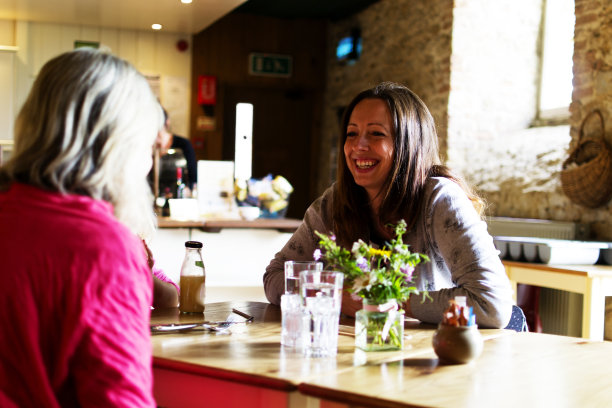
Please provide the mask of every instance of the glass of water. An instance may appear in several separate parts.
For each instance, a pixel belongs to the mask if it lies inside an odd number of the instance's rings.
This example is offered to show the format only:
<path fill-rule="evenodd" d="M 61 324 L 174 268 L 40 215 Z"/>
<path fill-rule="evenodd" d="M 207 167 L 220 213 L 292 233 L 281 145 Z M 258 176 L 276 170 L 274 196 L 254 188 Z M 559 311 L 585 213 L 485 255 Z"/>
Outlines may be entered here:
<path fill-rule="evenodd" d="M 303 311 L 302 346 L 303 354 L 309 357 L 329 357 L 337 354 L 338 327 L 341 305 L 344 273 L 336 271 L 302 271 L 300 275 L 300 295 Z"/>
<path fill-rule="evenodd" d="M 301 300 L 299 294 L 283 294 L 281 297 L 281 312 L 282 316 L 281 339 L 281 344 L 288 347 L 295 348 L 301 348 L 303 314 Z"/>
<path fill-rule="evenodd" d="M 323 268 L 323 263 L 314 261 L 296 261 L 290 260 L 284 262 L 285 282 L 285 294 L 294 294 L 299 295 L 299 280 L 300 272 L 309 270 L 316 271 L 321 271 Z"/>

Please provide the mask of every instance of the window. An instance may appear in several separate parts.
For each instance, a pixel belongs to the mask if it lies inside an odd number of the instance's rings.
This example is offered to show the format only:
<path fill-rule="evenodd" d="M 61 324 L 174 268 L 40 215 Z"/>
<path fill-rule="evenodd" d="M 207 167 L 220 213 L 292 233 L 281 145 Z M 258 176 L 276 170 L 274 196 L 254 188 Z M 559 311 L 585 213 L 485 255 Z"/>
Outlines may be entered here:
<path fill-rule="evenodd" d="M 574 0 L 544 0 L 542 51 L 538 109 L 538 120 L 547 124 L 552 121 L 566 121 L 569 117 L 569 107 L 571 100 L 573 75 L 572 70 L 573 42 L 575 21 Z"/>

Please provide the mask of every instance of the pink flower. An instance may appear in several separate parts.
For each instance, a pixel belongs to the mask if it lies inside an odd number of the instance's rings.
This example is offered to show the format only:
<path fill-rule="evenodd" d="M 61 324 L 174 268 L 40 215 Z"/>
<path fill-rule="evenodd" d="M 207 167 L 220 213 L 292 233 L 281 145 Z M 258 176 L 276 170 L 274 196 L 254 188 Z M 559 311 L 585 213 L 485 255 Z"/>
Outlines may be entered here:
<path fill-rule="evenodd" d="M 322 254 L 320 249 L 316 249 L 313 254 L 314 260 L 317 261 L 321 258 Z"/>
<path fill-rule="evenodd" d="M 405 279 L 406 281 L 407 282 L 411 282 L 412 280 L 413 273 L 415 269 L 413 266 L 408 265 L 404 265 L 400 267 L 400 271 L 406 275 Z"/>
<path fill-rule="evenodd" d="M 369 272 L 369 266 L 368 262 L 365 257 L 361 257 L 356 260 L 356 264 L 358 267 L 360 269 L 365 272 Z"/>

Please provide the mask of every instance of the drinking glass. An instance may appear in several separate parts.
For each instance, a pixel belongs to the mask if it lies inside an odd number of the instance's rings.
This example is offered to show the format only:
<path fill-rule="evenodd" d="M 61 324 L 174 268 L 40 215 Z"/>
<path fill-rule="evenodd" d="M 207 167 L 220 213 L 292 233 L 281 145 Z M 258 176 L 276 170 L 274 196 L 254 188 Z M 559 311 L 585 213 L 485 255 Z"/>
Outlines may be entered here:
<path fill-rule="evenodd" d="M 344 273 L 336 271 L 302 271 L 300 275 L 300 295 L 303 309 L 302 344 L 303 354 L 309 357 L 329 357 L 337 354 L 338 327 L 341 305 Z"/>
<path fill-rule="evenodd" d="M 301 348 L 302 328 L 302 324 L 303 316 L 300 296 L 297 294 L 282 294 L 281 299 L 282 327 L 281 328 L 281 344 L 288 347 L 297 348 Z"/>
<path fill-rule="evenodd" d="M 294 294 L 299 295 L 299 280 L 300 272 L 309 270 L 320 271 L 323 269 L 323 263 L 314 261 L 296 261 L 290 260 L 284 262 L 285 280 L 285 294 Z"/>

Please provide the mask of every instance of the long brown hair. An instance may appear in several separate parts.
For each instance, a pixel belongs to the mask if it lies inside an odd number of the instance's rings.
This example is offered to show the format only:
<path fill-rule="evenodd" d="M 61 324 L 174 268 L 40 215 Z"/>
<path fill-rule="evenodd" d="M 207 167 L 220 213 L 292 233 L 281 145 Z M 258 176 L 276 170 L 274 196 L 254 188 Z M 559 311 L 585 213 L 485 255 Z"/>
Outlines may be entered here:
<path fill-rule="evenodd" d="M 368 240 L 368 236 L 359 236 L 364 234 L 364 225 L 369 225 L 370 221 L 377 221 L 382 225 L 395 222 L 404 217 L 410 230 L 416 220 L 422 205 L 424 188 L 428 177 L 444 177 L 452 180 L 461 186 L 471 200 L 478 211 L 482 211 L 482 202 L 463 180 L 440 162 L 438 147 L 438 139 L 433 118 L 423 101 L 411 90 L 401 85 L 390 82 L 384 82 L 375 87 L 361 92 L 350 102 L 344 113 L 338 147 L 337 192 L 334 201 L 334 230 L 340 243 L 347 245 L 359 238 Z M 357 185 L 347 165 L 343 147 L 346 139 L 347 129 L 350 117 L 356 105 L 364 99 L 380 99 L 386 103 L 392 118 L 394 137 L 394 154 L 392 168 L 380 192 L 381 202 L 377 220 L 371 220 L 372 212 L 365 189 Z"/>

